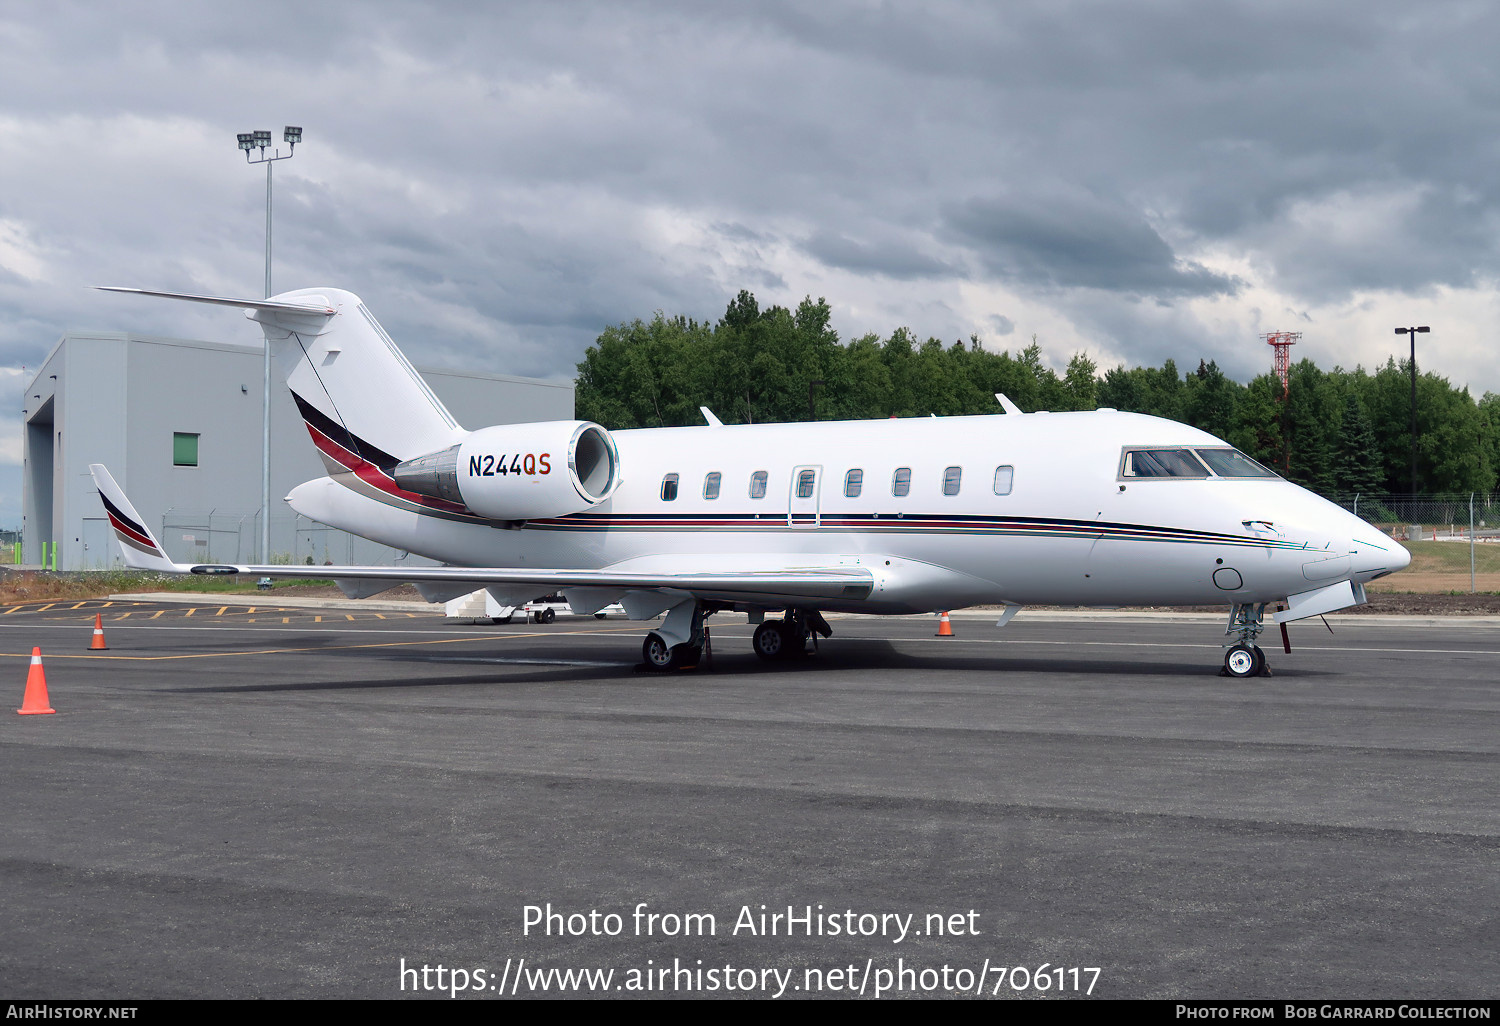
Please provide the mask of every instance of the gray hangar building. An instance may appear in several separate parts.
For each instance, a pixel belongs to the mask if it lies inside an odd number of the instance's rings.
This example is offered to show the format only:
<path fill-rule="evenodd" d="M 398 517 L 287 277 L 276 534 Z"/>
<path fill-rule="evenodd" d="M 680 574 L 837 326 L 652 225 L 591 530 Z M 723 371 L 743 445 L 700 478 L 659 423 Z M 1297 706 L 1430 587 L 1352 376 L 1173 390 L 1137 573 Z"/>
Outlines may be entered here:
<path fill-rule="evenodd" d="M 175 562 L 250 562 L 259 561 L 263 379 L 263 347 L 105 332 L 66 333 L 27 387 L 24 403 L 23 563 L 52 565 L 71 570 L 122 566 L 121 556 L 88 469 L 93 462 L 106 465 Z M 299 483 L 326 474 L 288 390 L 273 378 L 271 409 L 271 562 L 392 565 L 430 562 L 326 527 L 294 513 L 281 499 Z M 573 418 L 574 385 L 477 372 L 419 369 L 432 389 L 463 427 Z"/>

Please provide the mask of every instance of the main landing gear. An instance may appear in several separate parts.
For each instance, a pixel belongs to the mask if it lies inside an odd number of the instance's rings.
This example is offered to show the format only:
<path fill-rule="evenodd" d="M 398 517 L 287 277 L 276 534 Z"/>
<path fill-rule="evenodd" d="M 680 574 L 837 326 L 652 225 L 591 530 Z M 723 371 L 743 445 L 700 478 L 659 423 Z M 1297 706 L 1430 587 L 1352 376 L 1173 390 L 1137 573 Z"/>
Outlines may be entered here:
<path fill-rule="evenodd" d="M 1221 675 L 1238 678 L 1272 675 L 1266 663 L 1265 655 L 1255 641 L 1264 629 L 1262 622 L 1267 603 L 1247 603 L 1232 605 L 1225 635 L 1235 640 L 1226 644 L 1226 654 Z"/>
<path fill-rule="evenodd" d="M 829 637 L 832 632 L 825 619 L 815 610 L 788 609 L 782 620 L 766 620 L 757 627 L 752 642 L 755 653 L 763 659 L 771 660 L 805 654 L 807 642 L 810 637 L 816 651 L 818 636 Z"/>
<path fill-rule="evenodd" d="M 660 672 L 668 672 L 697 667 L 709 649 L 709 634 L 704 620 L 722 607 L 707 604 L 684 603 L 671 609 L 660 627 L 646 636 L 641 647 L 644 669 Z M 753 635 L 753 648 L 757 655 L 766 660 L 782 659 L 806 653 L 809 638 L 816 651 L 819 636 L 830 637 L 833 630 L 817 610 L 787 609 L 782 619 L 763 621 Z"/>
<path fill-rule="evenodd" d="M 668 672 L 696 667 L 702 658 L 708 643 L 708 631 L 703 621 L 715 611 L 716 607 L 687 602 L 671 609 L 659 630 L 650 632 L 643 641 L 642 658 L 645 669 L 660 672 Z"/>

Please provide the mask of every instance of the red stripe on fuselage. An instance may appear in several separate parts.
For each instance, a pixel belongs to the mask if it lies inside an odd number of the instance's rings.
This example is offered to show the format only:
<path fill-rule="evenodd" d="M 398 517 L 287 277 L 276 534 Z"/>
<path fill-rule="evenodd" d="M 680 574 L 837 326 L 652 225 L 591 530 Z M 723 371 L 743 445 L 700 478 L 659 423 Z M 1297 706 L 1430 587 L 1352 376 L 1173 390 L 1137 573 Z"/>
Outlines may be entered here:
<path fill-rule="evenodd" d="M 323 452 L 367 483 L 381 491 L 405 501 L 436 510 L 473 516 L 472 512 L 462 505 L 404 490 L 397 485 L 393 478 L 378 467 L 339 444 L 308 422 L 308 430 L 315 445 Z"/>

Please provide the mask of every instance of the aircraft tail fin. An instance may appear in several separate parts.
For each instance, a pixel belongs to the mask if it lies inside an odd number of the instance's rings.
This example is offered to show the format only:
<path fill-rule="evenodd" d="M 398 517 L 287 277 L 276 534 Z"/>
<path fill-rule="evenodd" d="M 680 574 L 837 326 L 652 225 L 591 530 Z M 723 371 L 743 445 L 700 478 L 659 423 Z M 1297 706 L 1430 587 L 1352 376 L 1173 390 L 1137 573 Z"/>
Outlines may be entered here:
<path fill-rule="evenodd" d="M 334 288 L 302 289 L 263 299 L 234 299 L 111 287 L 110 290 L 246 309 L 246 316 L 260 324 L 281 377 L 287 385 L 330 474 L 363 473 L 367 463 L 387 474 L 398 462 L 452 446 L 466 434 L 355 294 Z"/>
<path fill-rule="evenodd" d="M 119 541 L 125 563 L 132 568 L 170 573 L 187 573 L 190 567 L 173 563 L 104 465 L 92 464 L 89 468 L 112 526 Z"/>

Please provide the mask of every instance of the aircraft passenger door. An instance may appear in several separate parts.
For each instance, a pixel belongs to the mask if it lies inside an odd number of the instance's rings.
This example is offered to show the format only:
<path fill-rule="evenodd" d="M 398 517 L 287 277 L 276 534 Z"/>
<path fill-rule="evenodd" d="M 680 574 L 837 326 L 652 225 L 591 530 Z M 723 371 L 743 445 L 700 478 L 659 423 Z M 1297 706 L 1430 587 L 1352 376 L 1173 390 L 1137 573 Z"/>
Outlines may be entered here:
<path fill-rule="evenodd" d="M 794 528 L 815 528 L 819 526 L 820 514 L 819 498 L 821 485 L 821 466 L 800 466 L 792 470 L 789 493 L 789 503 L 788 526 Z"/>

